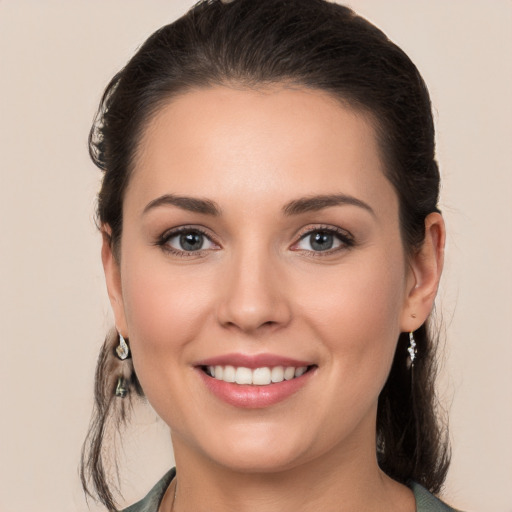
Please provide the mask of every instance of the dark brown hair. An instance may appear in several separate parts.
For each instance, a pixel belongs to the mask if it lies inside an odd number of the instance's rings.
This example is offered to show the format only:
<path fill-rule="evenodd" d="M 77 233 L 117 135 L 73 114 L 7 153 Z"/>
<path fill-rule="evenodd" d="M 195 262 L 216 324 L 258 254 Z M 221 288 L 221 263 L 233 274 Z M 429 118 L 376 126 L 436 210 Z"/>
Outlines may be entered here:
<path fill-rule="evenodd" d="M 438 211 L 439 173 L 435 159 L 434 128 L 428 91 L 416 67 L 407 56 L 378 29 L 346 7 L 322 0 L 204 0 L 199 3 L 181 18 L 151 35 L 124 68 L 111 80 L 103 96 L 89 139 L 90 154 L 94 162 L 104 173 L 102 186 L 98 199 L 98 222 L 111 228 L 110 242 L 117 259 L 123 223 L 123 200 L 142 133 L 154 113 L 173 96 L 194 88 L 234 84 L 239 87 L 255 87 L 283 83 L 325 91 L 347 104 L 370 115 L 376 127 L 387 176 L 398 194 L 402 237 L 405 248 L 410 255 L 420 246 L 425 236 L 424 220 L 429 213 Z M 400 482 L 415 480 L 433 492 L 440 491 L 448 469 L 449 455 L 446 431 L 439 421 L 434 386 L 436 371 L 435 342 L 424 323 L 415 333 L 418 355 L 412 372 L 408 366 L 407 352 L 408 338 L 405 333 L 400 336 L 390 375 L 379 397 L 376 448 L 381 469 Z M 113 396 L 120 371 L 112 369 L 116 335 L 107 337 L 100 356 L 96 376 L 96 406 L 89 435 L 84 446 L 81 473 L 85 491 L 96 494 L 109 510 L 116 510 L 105 466 L 104 438 L 108 428 L 119 428 L 126 420 L 131 401 Z M 136 395 L 143 393 L 131 366 L 127 381 Z"/>

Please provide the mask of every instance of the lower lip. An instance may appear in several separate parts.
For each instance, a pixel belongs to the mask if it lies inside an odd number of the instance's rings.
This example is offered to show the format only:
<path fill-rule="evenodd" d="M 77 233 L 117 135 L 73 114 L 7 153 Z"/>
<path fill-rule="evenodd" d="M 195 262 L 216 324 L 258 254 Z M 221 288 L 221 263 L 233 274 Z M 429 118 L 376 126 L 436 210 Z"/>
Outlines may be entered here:
<path fill-rule="evenodd" d="M 285 400 L 300 390 L 310 379 L 316 369 L 311 369 L 299 377 L 289 380 L 262 386 L 254 385 L 241 385 L 227 382 L 208 376 L 201 368 L 196 369 L 208 389 L 218 398 L 227 403 L 236 407 L 252 409 L 263 408 L 271 406 Z"/>

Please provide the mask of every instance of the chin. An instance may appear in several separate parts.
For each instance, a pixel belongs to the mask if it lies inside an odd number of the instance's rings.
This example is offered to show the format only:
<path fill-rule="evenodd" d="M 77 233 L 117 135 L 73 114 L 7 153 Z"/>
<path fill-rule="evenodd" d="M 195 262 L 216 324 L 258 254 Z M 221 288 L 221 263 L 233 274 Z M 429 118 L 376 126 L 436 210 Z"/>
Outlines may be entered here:
<path fill-rule="evenodd" d="M 305 458 L 304 447 L 304 436 L 287 432 L 276 432 L 275 427 L 266 426 L 261 429 L 248 429 L 240 435 L 229 433 L 224 434 L 221 440 L 217 439 L 210 443 L 204 443 L 203 447 L 205 455 L 216 464 L 240 473 L 274 473 L 297 466 Z"/>
<path fill-rule="evenodd" d="M 233 450 L 232 452 L 216 454 L 215 461 L 218 464 L 237 473 L 258 473 L 262 474 L 269 473 L 277 473 L 291 469 L 301 464 L 300 459 L 296 451 L 292 453 L 282 451 L 278 452 L 269 450 L 265 451 L 259 450 Z"/>

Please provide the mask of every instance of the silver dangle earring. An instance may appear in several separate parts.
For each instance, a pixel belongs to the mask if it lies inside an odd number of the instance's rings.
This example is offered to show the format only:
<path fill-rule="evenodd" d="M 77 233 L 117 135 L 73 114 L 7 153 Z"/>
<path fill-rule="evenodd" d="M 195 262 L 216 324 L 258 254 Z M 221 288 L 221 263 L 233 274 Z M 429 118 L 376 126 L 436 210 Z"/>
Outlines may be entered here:
<path fill-rule="evenodd" d="M 416 344 L 412 330 L 409 334 L 409 339 L 410 343 L 408 349 L 407 348 L 410 358 L 411 367 L 412 366 L 414 366 L 414 360 L 416 359 L 417 351 Z"/>
<path fill-rule="evenodd" d="M 119 359 L 124 360 L 128 357 L 130 352 L 127 344 L 126 341 L 123 336 L 119 333 L 119 344 L 116 348 L 116 352 Z"/>
<path fill-rule="evenodd" d="M 123 377 L 119 377 L 117 383 L 116 389 L 115 392 L 115 396 L 122 398 L 124 398 L 127 394 L 127 390 L 125 386 L 125 380 Z"/>
<path fill-rule="evenodd" d="M 123 336 L 119 332 L 119 344 L 116 348 L 116 353 L 119 360 L 124 361 L 130 356 L 130 352 L 129 347 L 126 341 Z M 126 380 L 124 375 L 120 375 L 117 381 L 117 385 L 115 391 L 115 396 L 122 398 L 126 397 L 128 393 L 128 390 L 126 386 Z M 126 362 L 122 366 L 122 373 L 126 373 L 127 368 L 125 366 Z"/>

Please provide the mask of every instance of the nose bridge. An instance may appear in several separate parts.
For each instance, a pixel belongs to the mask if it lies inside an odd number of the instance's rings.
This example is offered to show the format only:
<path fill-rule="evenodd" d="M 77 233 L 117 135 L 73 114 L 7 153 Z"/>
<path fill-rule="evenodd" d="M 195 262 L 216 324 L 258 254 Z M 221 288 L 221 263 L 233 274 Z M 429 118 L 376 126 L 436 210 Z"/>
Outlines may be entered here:
<path fill-rule="evenodd" d="M 219 321 L 224 325 L 235 326 L 244 331 L 254 331 L 263 327 L 277 326 L 286 324 L 290 318 L 290 310 L 286 295 L 286 288 L 284 284 L 284 275 L 280 272 L 279 257 L 268 244 L 261 243 L 254 238 L 246 243 L 241 243 L 232 250 L 223 280 L 223 291 L 218 310 Z"/>

